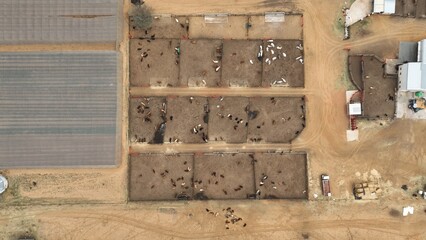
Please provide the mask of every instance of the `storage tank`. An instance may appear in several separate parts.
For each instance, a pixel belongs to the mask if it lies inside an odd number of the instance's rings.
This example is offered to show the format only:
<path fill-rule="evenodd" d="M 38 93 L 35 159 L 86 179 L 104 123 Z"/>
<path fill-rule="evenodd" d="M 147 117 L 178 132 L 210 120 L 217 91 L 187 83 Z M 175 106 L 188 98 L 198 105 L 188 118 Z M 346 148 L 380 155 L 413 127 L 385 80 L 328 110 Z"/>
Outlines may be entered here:
<path fill-rule="evenodd" d="M 4 176 L 0 175 L 0 194 L 1 194 L 6 190 L 8 186 L 8 182 L 6 178 Z"/>

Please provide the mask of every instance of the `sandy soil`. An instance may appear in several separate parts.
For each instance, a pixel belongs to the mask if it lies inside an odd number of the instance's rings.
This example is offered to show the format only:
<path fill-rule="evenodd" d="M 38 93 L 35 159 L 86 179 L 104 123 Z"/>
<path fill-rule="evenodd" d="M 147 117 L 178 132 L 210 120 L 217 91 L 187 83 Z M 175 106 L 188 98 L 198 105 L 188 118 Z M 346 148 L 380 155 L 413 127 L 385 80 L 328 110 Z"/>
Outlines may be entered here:
<path fill-rule="evenodd" d="M 11 188 L 2 198 L 0 213 L 0 237 L 6 239 L 27 233 L 36 235 L 40 239 L 137 239 L 141 236 L 152 239 L 218 239 L 308 239 L 425 239 L 424 227 L 425 223 L 424 202 L 412 198 L 410 194 L 424 183 L 426 174 L 425 139 L 422 134 L 426 129 L 426 123 L 421 121 L 397 120 L 382 126 L 375 122 L 360 123 L 360 141 L 347 143 L 345 133 L 347 122 L 344 91 L 346 86 L 341 81 L 346 55 L 345 48 L 361 52 L 381 52 L 388 56 L 395 56 L 398 41 L 416 41 L 426 37 L 426 25 L 424 20 L 377 16 L 373 16 L 363 35 L 352 34 L 350 40 L 342 42 L 343 33 L 336 34 L 335 19 L 342 6 L 340 1 L 270 1 L 248 0 L 243 1 L 147 0 L 154 12 L 185 14 L 212 12 L 228 12 L 239 13 L 273 11 L 303 11 L 305 58 L 305 89 L 251 90 L 224 91 L 219 89 L 207 89 L 196 93 L 217 96 L 224 94 L 235 95 L 243 94 L 272 96 L 306 95 L 307 115 L 306 128 L 292 144 L 279 144 L 195 145 L 158 147 L 154 145 L 150 148 L 133 145 L 132 151 L 211 151 L 217 149 L 237 151 L 250 151 L 262 149 L 308 150 L 308 173 L 309 201 L 228 201 L 127 203 L 127 133 L 123 130 L 123 160 L 121 165 L 114 169 L 70 169 L 8 170 L 2 172 L 10 178 Z M 352 183 L 370 178 L 379 179 L 384 192 L 378 201 L 355 203 L 351 196 Z M 320 194 L 319 174 L 326 172 L 331 176 L 331 188 L 333 195 L 332 199 L 314 198 L 312 194 Z M 232 207 L 247 225 L 234 224 L 226 230 L 222 208 Z M 151 90 L 146 94 L 145 90 L 136 89 L 131 92 L 149 96 L 172 93 L 193 96 L 195 91 L 185 89 Z M 401 217 L 401 208 L 406 205 L 415 206 L 415 214 L 405 218 Z M 127 61 L 123 61 L 122 67 L 124 78 L 123 98 L 127 99 Z M 43 175 L 44 187 L 30 188 L 34 176 Z M 127 41 L 123 40 L 118 49 L 127 59 Z M 220 213 L 217 217 L 207 212 L 206 208 Z M 402 184 L 407 184 L 410 189 L 406 192 L 400 189 Z M 75 182 L 69 179 L 70 174 L 75 174 Z M 123 123 L 128 121 L 124 112 Z M 127 103 L 123 101 L 124 110 Z"/>
<path fill-rule="evenodd" d="M 264 16 L 250 16 L 249 21 L 252 25 L 248 32 L 248 39 L 271 39 L 302 40 L 303 36 L 303 17 L 299 13 L 294 15 L 285 15 L 285 23 L 268 23 L 264 21 Z"/>
<path fill-rule="evenodd" d="M 129 37 L 134 39 L 141 38 L 150 39 L 152 35 L 158 38 L 177 39 L 181 38 L 188 37 L 188 28 L 189 24 L 187 22 L 189 18 L 183 17 L 173 17 L 170 15 L 157 15 L 159 16 L 154 16 L 155 18 L 153 22 L 151 27 L 145 31 L 146 30 L 141 30 L 135 27 L 131 18 L 130 23 L 131 21 L 130 29 L 130 33 Z"/>
<path fill-rule="evenodd" d="M 248 16 L 228 16 L 228 22 L 222 24 L 208 23 L 205 22 L 204 17 L 190 17 L 190 25 L 189 34 L 190 38 L 195 39 L 209 38 L 230 39 L 247 39 L 247 30 L 245 26 L 248 20 Z"/>

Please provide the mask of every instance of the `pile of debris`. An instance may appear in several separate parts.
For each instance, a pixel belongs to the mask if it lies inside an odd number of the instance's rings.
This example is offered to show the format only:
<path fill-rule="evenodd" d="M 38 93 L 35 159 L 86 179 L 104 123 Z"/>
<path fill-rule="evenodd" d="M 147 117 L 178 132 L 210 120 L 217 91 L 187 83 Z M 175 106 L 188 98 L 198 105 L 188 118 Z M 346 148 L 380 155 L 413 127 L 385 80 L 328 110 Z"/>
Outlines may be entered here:
<path fill-rule="evenodd" d="M 412 194 L 412 198 L 413 197 L 417 199 L 419 198 L 424 199 L 426 200 L 426 185 L 422 188 L 424 189 L 419 189 Z M 408 186 L 404 184 L 404 185 L 401 186 L 401 190 L 402 188 L 405 192 L 406 191 L 408 190 Z"/>
<path fill-rule="evenodd" d="M 360 200 L 373 200 L 378 199 L 378 195 L 379 195 L 383 192 L 380 188 L 378 183 L 370 182 L 364 182 L 362 183 L 358 183 L 354 185 L 353 194 L 354 192 L 355 199 Z"/>

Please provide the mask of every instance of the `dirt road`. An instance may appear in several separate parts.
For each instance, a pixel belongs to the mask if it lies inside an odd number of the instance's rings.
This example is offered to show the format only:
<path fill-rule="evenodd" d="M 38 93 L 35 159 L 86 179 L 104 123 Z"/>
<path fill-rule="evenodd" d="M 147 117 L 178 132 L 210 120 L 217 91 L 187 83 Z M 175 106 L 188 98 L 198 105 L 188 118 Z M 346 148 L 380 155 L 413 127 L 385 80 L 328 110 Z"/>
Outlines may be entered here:
<path fill-rule="evenodd" d="M 305 89 L 271 90 L 267 89 L 220 92 L 216 89 L 197 90 L 200 95 L 236 94 L 307 95 L 307 124 L 300 136 L 291 145 L 260 145 L 254 144 L 232 145 L 203 145 L 149 146 L 149 151 L 244 151 L 276 149 L 308 150 L 309 202 L 283 201 L 249 201 L 237 202 L 217 201 L 184 203 L 178 202 L 162 202 L 126 203 L 127 159 L 117 169 L 61 170 L 10 170 L 6 172 L 13 179 L 21 180 L 30 186 L 11 186 L 15 194 L 4 198 L 6 206 L 0 210 L 0 236 L 6 239 L 19 233 L 32 232 L 41 239 L 171 239 L 260 239 L 354 239 L 425 239 L 424 227 L 425 221 L 424 204 L 399 188 L 403 184 L 408 184 L 411 190 L 425 181 L 426 169 L 425 138 L 420 134 L 426 131 L 426 122 L 396 120 L 390 123 L 364 122 L 359 124 L 361 135 L 359 142 L 346 143 L 345 134 L 347 126 L 345 95 L 346 82 L 342 80 L 348 48 L 355 52 L 371 52 L 385 56 L 395 56 L 395 48 L 388 48 L 401 41 L 426 39 L 426 21 L 392 17 L 374 16 L 364 34 L 354 34 L 350 40 L 342 41 L 342 33 L 336 34 L 335 24 L 342 6 L 342 1 L 284 1 L 234 0 L 230 1 L 168 0 L 146 0 L 155 13 L 189 14 L 211 12 L 253 13 L 279 10 L 304 12 L 305 74 Z M 386 189 L 380 201 L 362 203 L 351 200 L 351 183 L 370 177 L 378 178 Z M 226 231 L 222 214 L 216 217 L 206 212 L 205 208 L 220 212 L 230 205 L 247 225 L 237 224 Z M 319 175 L 326 171 L 331 177 L 333 200 L 315 199 L 313 194 L 320 194 Z M 186 95 L 192 94 L 188 89 L 153 90 L 150 94 L 167 95 L 172 93 Z M 409 204 L 415 207 L 415 214 L 406 218 L 401 217 L 401 207 Z M 32 177 L 44 175 L 45 184 L 31 187 Z M 137 152 L 147 150 L 147 146 L 133 145 L 131 151 Z M 125 60 L 127 41 L 119 45 Z M 144 95 L 146 90 L 133 89 L 131 94 Z M 75 183 L 66 177 L 74 173 Z M 123 135 L 123 149 L 128 145 Z M 25 204 L 19 208 L 10 205 Z M 127 72 L 127 65 L 124 61 L 123 68 Z M 36 202 L 44 205 L 27 205 Z M 62 191 L 61 186 L 66 186 L 66 191 Z M 123 121 L 127 122 L 127 116 L 123 116 Z M 123 89 L 124 98 L 128 93 Z M 126 150 L 122 158 L 126 159 Z M 50 179 L 55 180 L 48 185 Z"/>

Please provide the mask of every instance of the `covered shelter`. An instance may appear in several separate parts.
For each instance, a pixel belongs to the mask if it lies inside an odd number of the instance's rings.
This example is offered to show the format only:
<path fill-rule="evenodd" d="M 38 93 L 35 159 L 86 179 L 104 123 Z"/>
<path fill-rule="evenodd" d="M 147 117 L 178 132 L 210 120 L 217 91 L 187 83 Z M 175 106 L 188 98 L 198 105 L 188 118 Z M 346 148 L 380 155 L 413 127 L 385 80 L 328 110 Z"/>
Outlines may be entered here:
<path fill-rule="evenodd" d="M 39 0 L 35 1 L 31 0 L 0 0 L 0 44 L 25 44 L 48 43 L 67 43 L 106 42 L 104 43 L 117 42 L 119 35 L 122 22 L 118 21 L 121 7 L 121 1 L 111 0 L 98 0 L 94 1 L 82 0 Z"/>
<path fill-rule="evenodd" d="M 378 13 L 391 14 L 395 14 L 396 2 L 396 0 L 374 0 L 373 7 L 373 13 Z"/>
<path fill-rule="evenodd" d="M 426 39 L 420 41 L 416 44 L 411 45 L 412 48 L 400 49 L 403 53 L 399 55 L 414 55 L 412 54 L 404 54 L 404 52 L 417 52 L 416 61 L 408 62 L 404 61 L 403 65 L 400 65 L 398 69 L 399 87 L 400 91 L 426 91 Z M 411 56 L 409 60 L 415 60 Z"/>
<path fill-rule="evenodd" d="M 120 148 L 120 127 L 118 101 L 119 92 L 118 55 L 115 51 L 87 51 L 83 52 L 0 52 L 0 168 L 45 167 L 108 166 L 114 166 L 118 163 Z"/>

